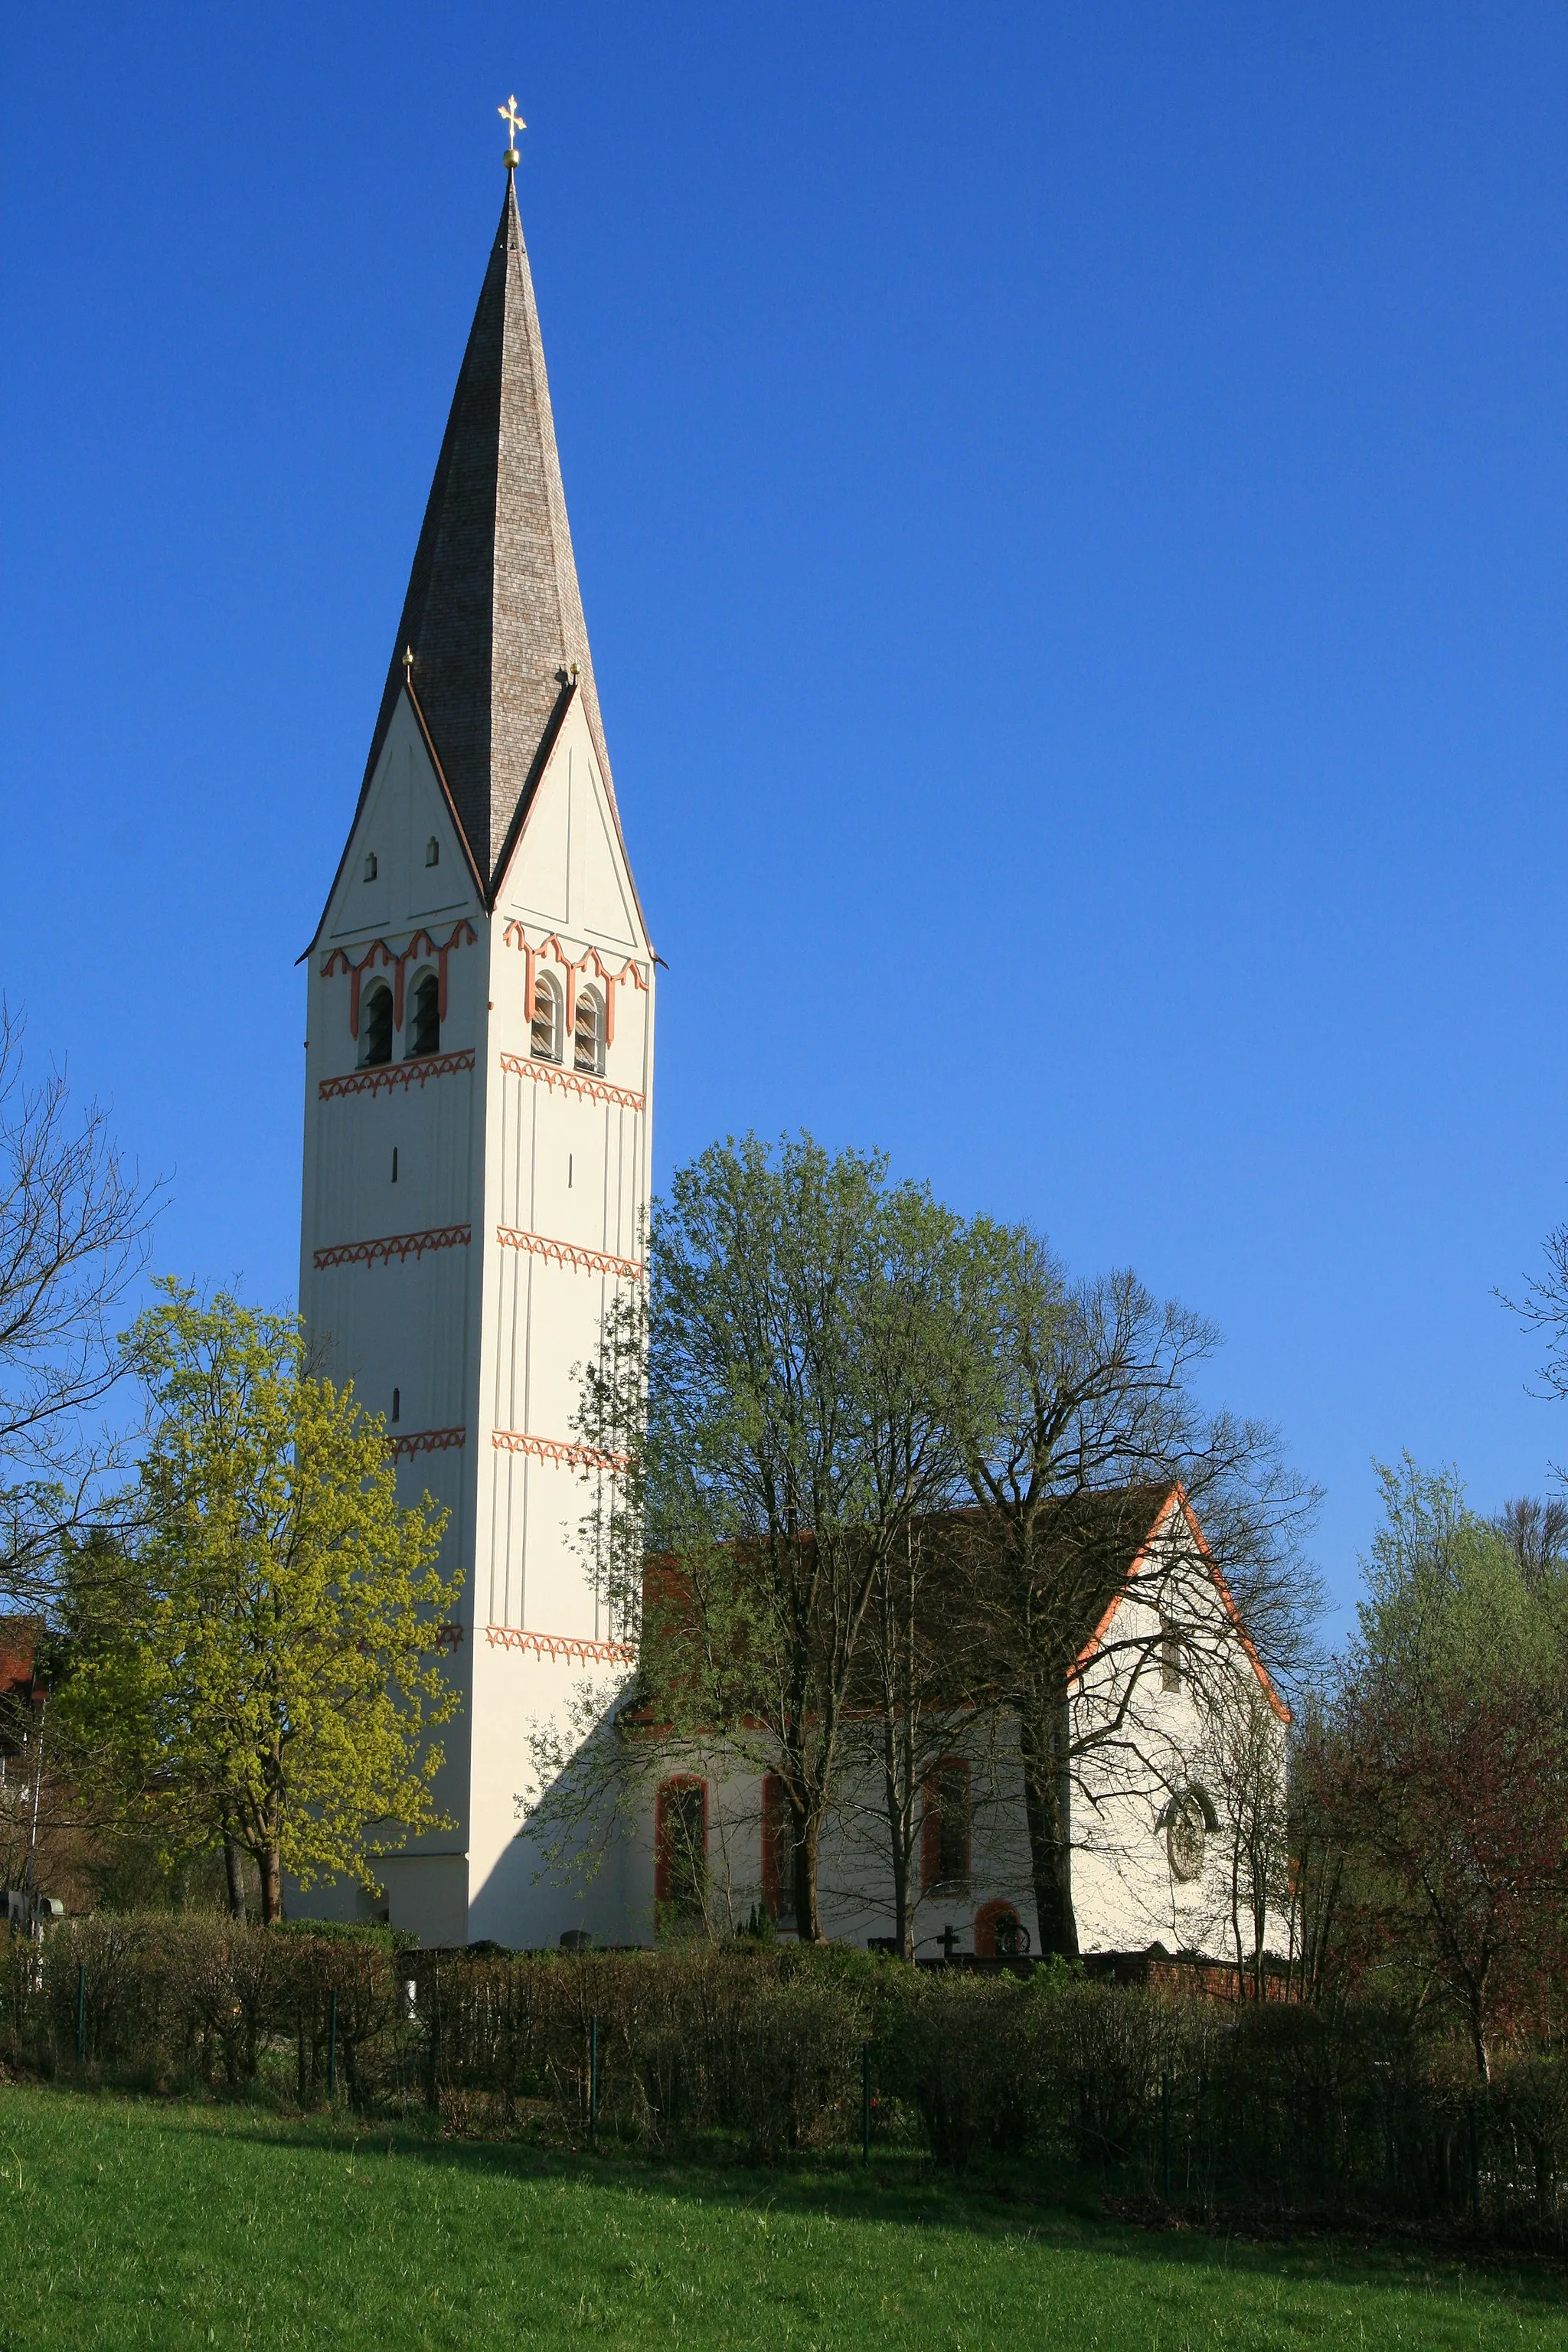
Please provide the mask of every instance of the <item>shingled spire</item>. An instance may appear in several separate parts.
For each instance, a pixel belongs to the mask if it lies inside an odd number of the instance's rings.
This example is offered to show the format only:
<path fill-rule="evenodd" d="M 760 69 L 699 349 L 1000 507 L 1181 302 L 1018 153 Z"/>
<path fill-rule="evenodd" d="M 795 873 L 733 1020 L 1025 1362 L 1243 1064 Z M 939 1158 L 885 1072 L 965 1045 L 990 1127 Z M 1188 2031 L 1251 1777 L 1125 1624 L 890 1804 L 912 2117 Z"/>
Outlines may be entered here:
<path fill-rule="evenodd" d="M 479 873 L 489 882 L 543 739 L 574 673 L 607 790 L 613 791 L 566 511 L 534 293 L 510 166 L 506 194 L 437 466 L 365 772 L 368 789 L 404 678 L 405 650 L 411 650 L 413 687 Z"/>

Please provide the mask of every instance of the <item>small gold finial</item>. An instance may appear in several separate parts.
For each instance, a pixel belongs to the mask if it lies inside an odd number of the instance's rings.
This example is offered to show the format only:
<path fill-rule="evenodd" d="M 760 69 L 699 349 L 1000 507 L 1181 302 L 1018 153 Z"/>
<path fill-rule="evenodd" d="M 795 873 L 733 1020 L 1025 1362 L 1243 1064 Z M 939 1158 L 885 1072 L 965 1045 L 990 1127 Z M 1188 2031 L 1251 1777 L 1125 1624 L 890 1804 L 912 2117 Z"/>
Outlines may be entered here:
<path fill-rule="evenodd" d="M 509 170 L 514 169 L 521 160 L 516 133 L 528 126 L 517 113 L 515 94 L 511 94 L 505 105 L 498 107 L 497 112 L 509 126 L 510 142 L 503 159 Z"/>
<path fill-rule="evenodd" d="M 410 678 L 415 657 L 411 646 L 405 646 L 403 657 L 403 664 L 405 673 L 405 677 Z"/>

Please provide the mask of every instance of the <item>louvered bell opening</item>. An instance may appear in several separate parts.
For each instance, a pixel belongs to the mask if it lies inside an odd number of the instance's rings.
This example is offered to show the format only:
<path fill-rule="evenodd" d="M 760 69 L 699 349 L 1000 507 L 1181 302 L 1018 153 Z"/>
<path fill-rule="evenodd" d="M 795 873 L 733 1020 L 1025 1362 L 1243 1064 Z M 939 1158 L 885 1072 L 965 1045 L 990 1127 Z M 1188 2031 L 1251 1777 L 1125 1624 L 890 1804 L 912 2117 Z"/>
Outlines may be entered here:
<path fill-rule="evenodd" d="M 559 999 L 552 982 L 542 975 L 536 982 L 531 1035 L 531 1052 L 533 1058 L 549 1062 L 559 1062 L 561 1058 L 560 1013 Z"/>
<path fill-rule="evenodd" d="M 604 1024 L 602 1007 L 594 991 L 585 989 L 579 994 L 575 1010 L 574 1031 L 574 1067 L 577 1072 L 597 1075 L 602 1072 Z"/>

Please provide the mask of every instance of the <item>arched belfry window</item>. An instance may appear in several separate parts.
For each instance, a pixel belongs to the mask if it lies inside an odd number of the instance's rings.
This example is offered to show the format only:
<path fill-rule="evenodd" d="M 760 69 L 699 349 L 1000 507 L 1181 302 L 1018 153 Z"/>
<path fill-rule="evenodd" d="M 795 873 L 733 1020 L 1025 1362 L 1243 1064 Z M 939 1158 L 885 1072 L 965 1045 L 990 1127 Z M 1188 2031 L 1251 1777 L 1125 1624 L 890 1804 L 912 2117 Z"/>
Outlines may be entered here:
<path fill-rule="evenodd" d="M 393 1049 L 394 1007 L 391 989 L 383 982 L 377 981 L 365 991 L 361 1003 L 361 1057 L 363 1065 L 373 1066 L 391 1062 Z"/>
<path fill-rule="evenodd" d="M 531 1051 L 532 1058 L 555 1063 L 562 1061 L 562 1001 L 560 992 L 552 977 L 542 971 L 536 978 L 531 1015 Z"/>
<path fill-rule="evenodd" d="M 579 1073 L 603 1074 L 605 1021 L 603 1004 L 595 989 L 584 987 L 578 993 L 575 1006 L 574 1041 L 574 1067 Z"/>
<path fill-rule="evenodd" d="M 440 1047 L 439 995 L 437 974 L 427 971 L 416 977 L 412 990 L 408 1024 L 407 1054 L 412 1056 L 437 1054 Z"/>

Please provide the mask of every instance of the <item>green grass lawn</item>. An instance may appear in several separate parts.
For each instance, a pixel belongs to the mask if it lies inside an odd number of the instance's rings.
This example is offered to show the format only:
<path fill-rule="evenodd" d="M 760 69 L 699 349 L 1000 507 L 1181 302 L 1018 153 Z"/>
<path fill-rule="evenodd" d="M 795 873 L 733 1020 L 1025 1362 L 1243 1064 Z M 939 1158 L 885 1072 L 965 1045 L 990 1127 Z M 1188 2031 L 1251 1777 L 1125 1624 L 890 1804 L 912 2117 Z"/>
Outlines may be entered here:
<path fill-rule="evenodd" d="M 662 2168 L 622 2158 L 565 2158 L 340 2124 L 283 2122 L 255 2111 L 132 2102 L 15 2086 L 0 2090 L 0 2352 L 97 2346 L 480 2347 L 526 2346 L 660 2347 L 920 2347 L 921 2352 L 1048 2347 L 1182 2352 L 1184 2347 L 1568 2346 L 1568 2297 L 1558 2280 L 1529 2271 L 1484 2273 L 1321 2247 L 1264 2248 L 1148 2233 L 930 2187 L 868 2185 L 853 2171 L 807 2176 Z"/>

